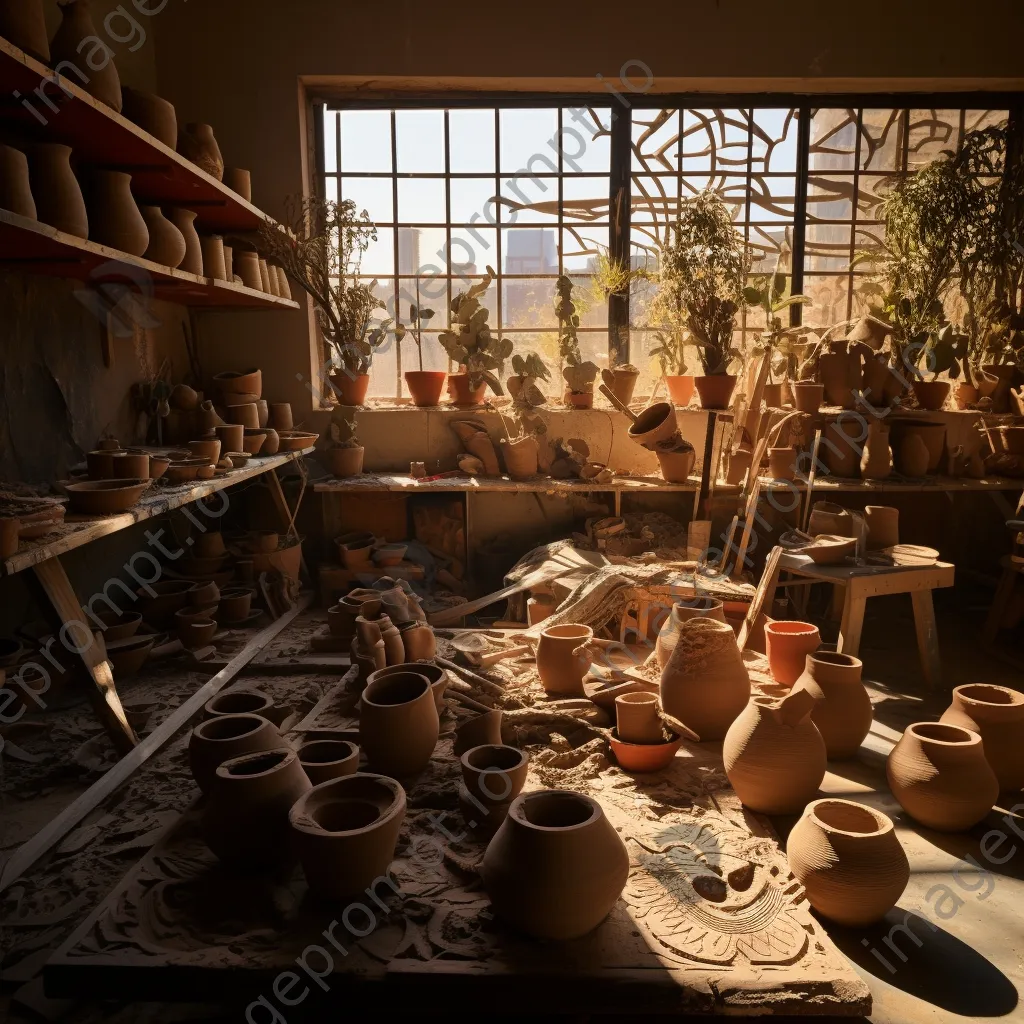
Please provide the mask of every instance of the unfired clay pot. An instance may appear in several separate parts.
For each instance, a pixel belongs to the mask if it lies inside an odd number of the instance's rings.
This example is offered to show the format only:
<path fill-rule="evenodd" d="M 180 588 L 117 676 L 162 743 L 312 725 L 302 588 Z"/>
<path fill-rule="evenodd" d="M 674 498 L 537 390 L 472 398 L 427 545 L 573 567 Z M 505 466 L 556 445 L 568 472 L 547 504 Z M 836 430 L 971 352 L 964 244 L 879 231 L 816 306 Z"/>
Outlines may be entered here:
<path fill-rule="evenodd" d="M 212 698 L 204 705 L 204 717 L 209 718 L 225 715 L 257 715 L 279 725 L 282 718 L 271 697 L 261 691 L 241 688 L 223 691 Z"/>
<path fill-rule="evenodd" d="M 360 753 L 357 745 L 347 740 L 339 739 L 313 739 L 302 743 L 298 750 L 298 758 L 301 766 L 311 783 L 315 785 L 357 773 Z"/>
<path fill-rule="evenodd" d="M 909 726 L 889 755 L 886 768 L 891 791 L 906 812 L 921 824 L 939 831 L 957 832 L 971 828 L 984 818 L 998 797 L 999 785 L 995 775 L 985 758 L 981 737 L 978 733 L 955 725 L 934 723 L 916 723 Z"/>
<path fill-rule="evenodd" d="M 45 64 L 50 63 L 50 51 L 42 0 L 0 0 L 0 35 L 30 55 Z"/>
<path fill-rule="evenodd" d="M 358 773 L 329 781 L 316 786 L 298 799 L 289 813 L 293 842 L 310 889 L 317 898 L 341 901 L 357 896 L 365 897 L 367 888 L 388 872 L 406 810 L 406 793 L 395 779 L 371 773 Z"/>
<path fill-rule="evenodd" d="M 143 256 L 149 246 L 149 231 L 131 193 L 131 175 L 123 172 L 95 170 L 93 174 L 93 187 L 90 197 L 89 214 L 90 236 L 91 240 L 134 256 Z"/>
<path fill-rule="evenodd" d="M 123 86 L 121 90 L 122 96 L 122 112 L 125 117 L 174 151 L 177 142 L 178 130 L 176 112 L 173 104 L 154 94 Z"/>
<path fill-rule="evenodd" d="M 0 208 L 32 220 L 37 219 L 37 209 L 33 198 L 30 181 L 28 159 L 22 151 L 9 146 L 0 144 Z"/>
<path fill-rule="evenodd" d="M 1024 694 L 1010 688 L 988 684 L 974 683 L 954 688 L 952 703 L 939 719 L 941 723 L 957 726 L 976 732 L 981 736 L 985 757 L 995 774 L 1001 790 L 1014 791 L 1024 787 Z"/>
<path fill-rule="evenodd" d="M 737 376 L 730 374 L 711 374 L 713 375 L 695 376 L 694 384 L 700 398 L 702 409 L 728 409 L 730 404 L 737 381 Z"/>
<path fill-rule="evenodd" d="M 791 621 L 775 621 L 767 624 L 764 629 L 767 656 L 773 680 L 781 685 L 792 686 L 803 672 L 807 655 L 815 651 L 820 645 L 820 636 L 818 628 L 810 623 Z"/>
<path fill-rule="evenodd" d="M 499 709 L 494 709 L 464 721 L 456 727 L 453 745 L 453 753 L 460 756 L 468 750 L 480 745 L 502 745 L 501 727 L 502 713 Z"/>
<path fill-rule="evenodd" d="M 583 680 L 593 662 L 589 646 L 593 639 L 593 630 L 586 625 L 566 624 L 551 627 L 542 631 L 537 647 L 536 664 L 543 688 L 549 696 L 566 697 L 584 697 Z"/>
<path fill-rule="evenodd" d="M 862 661 L 849 655 L 827 652 L 807 654 L 805 670 L 793 686 L 793 691 L 806 690 L 817 700 L 810 717 L 821 733 L 829 759 L 846 759 L 854 756 L 869 731 L 873 716 L 870 698 L 861 681 Z"/>
<path fill-rule="evenodd" d="M 536 437 L 531 435 L 510 442 L 504 438 L 500 439 L 499 444 L 507 471 L 512 480 L 523 480 L 535 476 L 538 471 L 538 463 L 539 445 Z"/>
<path fill-rule="evenodd" d="M 653 450 L 658 443 L 672 438 L 680 432 L 675 407 L 669 402 L 658 402 L 650 405 L 637 415 L 637 420 L 626 430 L 630 439 L 643 447 Z"/>
<path fill-rule="evenodd" d="M 860 424 L 850 417 L 830 423 L 824 430 L 819 456 L 824 462 L 830 475 L 849 478 L 859 477 L 863 438 L 863 430 Z"/>
<path fill-rule="evenodd" d="M 891 473 L 893 466 L 889 437 L 890 432 L 888 426 L 882 422 L 872 421 L 868 427 L 868 435 L 860 461 L 861 479 L 872 480 L 886 479 Z"/>
<path fill-rule="evenodd" d="M 665 711 L 689 727 L 704 741 L 723 739 L 735 719 L 742 712 L 750 697 L 750 680 L 732 628 L 724 622 L 711 618 L 694 618 L 682 624 L 677 645 L 662 673 L 660 685 L 661 704 Z"/>
<path fill-rule="evenodd" d="M 225 263 L 224 243 L 222 235 L 200 235 L 200 243 L 203 259 L 203 275 L 214 280 L 229 280 Z"/>
<path fill-rule="evenodd" d="M 862 927 L 879 920 L 896 904 L 906 887 L 910 874 L 909 861 L 896 835 L 893 823 L 885 814 L 853 801 L 829 798 L 810 803 L 788 837 L 786 851 L 792 873 L 804 887 L 809 904 L 825 917 L 849 927 Z"/>
<path fill-rule="evenodd" d="M 797 452 L 795 448 L 791 447 L 773 448 L 769 449 L 769 474 L 772 479 L 779 480 L 794 480 L 796 476 L 796 464 Z"/>
<path fill-rule="evenodd" d="M 178 134 L 177 151 L 187 159 L 219 181 L 223 178 L 224 162 L 212 126 L 205 124 L 188 123 Z"/>
<path fill-rule="evenodd" d="M 522 790 L 527 778 L 530 755 L 514 747 L 501 744 L 488 744 L 475 747 L 462 754 L 460 760 L 463 783 L 474 799 L 484 804 L 509 804 Z"/>
<path fill-rule="evenodd" d="M 658 634 L 655 649 L 657 660 L 662 669 L 667 664 L 678 642 L 679 633 L 683 623 L 695 618 L 712 618 L 725 623 L 724 607 L 723 602 L 715 598 L 695 598 L 682 600 L 673 605 Z"/>
<path fill-rule="evenodd" d="M 149 231 L 149 244 L 144 254 L 144 258 L 173 269 L 179 268 L 187 253 L 187 245 L 183 234 L 172 222 L 165 218 L 161 209 L 155 206 L 141 206 L 140 211 Z"/>
<path fill-rule="evenodd" d="M 89 219 L 81 188 L 70 163 L 71 147 L 52 143 L 38 143 L 27 150 L 29 162 L 33 197 L 35 201 L 37 219 L 41 222 L 73 236 L 84 239 L 89 237 Z"/>
<path fill-rule="evenodd" d="M 347 447 L 341 446 L 328 448 L 325 452 L 330 472 L 337 478 L 346 478 L 362 474 L 365 447 L 352 445 Z"/>
<path fill-rule="evenodd" d="M 312 787 L 293 750 L 282 749 L 251 753 L 227 760 L 218 767 L 202 818 L 201 829 L 204 839 L 220 860 L 230 864 L 253 869 L 265 868 L 289 859 L 291 855 L 288 813 L 298 799 Z"/>
<path fill-rule="evenodd" d="M 824 384 L 807 381 L 793 383 L 792 388 L 796 410 L 808 414 L 817 414 L 824 399 Z"/>
<path fill-rule="evenodd" d="M 209 791 L 216 775 L 216 769 L 225 761 L 243 754 L 288 747 L 286 742 L 273 724 L 264 718 L 249 714 L 218 715 L 203 722 L 193 730 L 189 743 L 189 758 L 192 775 L 200 789 L 205 793 Z"/>
<path fill-rule="evenodd" d="M 370 675 L 360 700 L 360 746 L 368 758 L 371 769 L 399 778 L 410 776 L 424 769 L 429 762 L 437 742 L 439 731 L 438 713 L 428 678 L 411 670 L 378 677 L 377 671 Z"/>
<path fill-rule="evenodd" d="M 224 184 L 248 202 L 251 202 L 251 171 L 238 168 L 225 168 L 222 179 Z"/>
<path fill-rule="evenodd" d="M 928 471 L 928 450 L 922 438 L 917 433 L 905 435 L 899 446 L 900 472 L 904 475 L 910 477 L 924 477 Z"/>
<path fill-rule="evenodd" d="M 865 509 L 865 520 L 867 527 L 867 546 L 870 551 L 893 546 L 899 544 L 899 511 L 896 507 L 867 505 Z"/>
<path fill-rule="evenodd" d="M 88 0 L 73 0 L 60 6 L 62 22 L 50 43 L 51 65 L 56 68 L 64 61 L 79 69 L 89 80 L 83 83 L 75 74 L 68 74 L 68 79 L 105 104 L 120 112 L 122 107 L 122 99 L 120 81 L 110 47 L 105 43 L 98 47 L 91 40 L 107 38 L 98 32 L 92 19 Z M 88 62 L 84 54 L 96 53 L 94 59 Z"/>
<path fill-rule="evenodd" d="M 768 814 L 798 814 L 817 791 L 826 772 L 827 756 L 824 741 L 810 717 L 815 700 L 807 691 L 799 691 L 784 698 L 754 697 L 728 730 L 723 746 L 723 761 L 729 782 L 743 803 L 752 810 Z"/>
<path fill-rule="evenodd" d="M 258 254 L 250 251 L 241 251 L 235 250 L 233 260 L 234 265 L 233 273 L 237 273 L 245 286 L 257 290 L 261 290 L 261 279 Z"/>
<path fill-rule="evenodd" d="M 201 242 L 194 224 L 197 214 L 193 211 L 180 208 L 170 209 L 169 219 L 182 235 L 185 245 L 185 254 L 182 260 L 178 265 L 178 269 L 199 276 L 203 276 L 203 258 Z"/>
<path fill-rule="evenodd" d="M 655 693 L 639 692 L 620 694 L 615 698 L 616 732 L 623 741 L 635 744 L 659 744 L 664 742 L 664 730 L 658 711 L 658 697 Z"/>
<path fill-rule="evenodd" d="M 596 800 L 572 791 L 550 790 L 519 795 L 512 804 L 507 817 L 489 844 L 479 871 L 496 915 L 524 933 L 537 938 L 563 941 L 583 936 L 599 925 L 616 903 L 626 883 L 630 861 L 624 843 Z"/>

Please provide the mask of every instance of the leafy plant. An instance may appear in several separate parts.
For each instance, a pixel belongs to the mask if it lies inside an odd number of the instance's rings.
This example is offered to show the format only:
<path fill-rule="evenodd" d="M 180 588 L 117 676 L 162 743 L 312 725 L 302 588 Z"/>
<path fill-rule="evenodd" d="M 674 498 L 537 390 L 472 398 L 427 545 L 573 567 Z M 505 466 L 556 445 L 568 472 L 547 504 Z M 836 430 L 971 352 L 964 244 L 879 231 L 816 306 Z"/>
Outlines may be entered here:
<path fill-rule="evenodd" d="M 479 296 L 483 295 L 496 275 L 488 265 L 485 279 L 453 297 L 451 304 L 453 319 L 452 329 L 440 333 L 439 341 L 451 359 L 468 370 L 470 388 L 476 388 L 485 382 L 496 395 L 504 395 L 501 383 L 494 371 L 501 369 L 506 359 L 512 354 L 513 346 L 509 339 L 498 339 L 493 336 L 487 323 L 489 312 L 479 301 Z"/>
<path fill-rule="evenodd" d="M 789 294 L 790 277 L 781 271 L 781 255 L 774 273 L 755 276 L 750 284 L 743 289 L 744 300 L 747 305 L 760 307 L 765 317 L 765 329 L 760 335 L 762 350 L 769 352 L 769 381 L 772 377 L 772 363 L 775 356 L 781 357 L 783 371 L 796 380 L 796 339 L 806 336 L 809 330 L 801 325 L 784 327 L 780 313 L 796 305 L 813 303 L 809 296 Z"/>
<path fill-rule="evenodd" d="M 354 411 L 349 414 L 341 413 L 332 419 L 329 429 L 330 436 L 334 447 L 349 448 L 363 447 L 356 434 L 356 420 Z"/>
<path fill-rule="evenodd" d="M 536 378 L 546 381 L 550 381 L 550 370 L 542 358 L 536 352 L 530 352 L 525 355 L 516 354 L 512 358 L 512 369 L 516 375 L 525 378 Z"/>
<path fill-rule="evenodd" d="M 410 304 L 409 325 L 412 329 L 412 336 L 418 351 L 419 370 L 423 371 L 422 332 L 425 324 L 436 315 L 434 310 L 422 308 L 416 304 Z M 408 331 L 405 325 L 398 321 L 395 326 L 395 333 L 396 341 L 401 342 Z"/>
<path fill-rule="evenodd" d="M 580 350 L 577 331 L 580 324 L 580 316 L 573 298 L 574 284 L 568 276 L 563 274 L 557 279 L 554 307 L 559 324 L 559 354 L 563 364 L 562 375 L 572 393 L 585 393 L 592 390 L 599 371 L 597 365 L 590 361 L 584 361 Z"/>

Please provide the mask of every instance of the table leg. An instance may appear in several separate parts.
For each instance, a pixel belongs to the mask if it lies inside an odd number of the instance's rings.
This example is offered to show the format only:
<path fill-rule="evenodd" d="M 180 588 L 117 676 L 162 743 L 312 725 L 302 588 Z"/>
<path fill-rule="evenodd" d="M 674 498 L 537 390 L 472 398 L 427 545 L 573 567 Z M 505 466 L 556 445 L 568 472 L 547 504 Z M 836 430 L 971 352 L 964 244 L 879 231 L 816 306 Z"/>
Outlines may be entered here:
<path fill-rule="evenodd" d="M 857 581 L 852 580 L 847 584 L 840 625 L 840 631 L 837 646 L 837 652 L 856 657 L 859 651 L 866 605 L 866 596 L 862 594 L 857 586 Z"/>
<path fill-rule="evenodd" d="M 941 684 L 941 663 L 939 653 L 937 630 L 931 589 L 911 592 L 917 639 L 922 668 L 927 686 L 933 690 Z"/>

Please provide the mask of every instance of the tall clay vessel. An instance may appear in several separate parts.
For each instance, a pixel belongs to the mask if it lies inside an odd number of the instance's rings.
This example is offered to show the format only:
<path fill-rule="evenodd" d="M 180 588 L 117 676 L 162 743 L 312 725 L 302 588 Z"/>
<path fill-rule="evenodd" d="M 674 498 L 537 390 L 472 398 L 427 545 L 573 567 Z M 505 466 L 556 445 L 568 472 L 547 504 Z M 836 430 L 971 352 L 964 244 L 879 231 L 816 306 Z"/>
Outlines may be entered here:
<path fill-rule="evenodd" d="M 599 925 L 616 903 L 626 883 L 630 861 L 624 844 L 597 801 L 572 791 L 549 790 L 519 795 L 513 802 L 507 816 L 487 848 L 479 873 L 497 915 L 525 934 L 541 939 L 566 940 L 583 936 Z"/>
<path fill-rule="evenodd" d="M 853 417 L 841 418 L 825 427 L 819 453 L 829 473 L 835 476 L 850 478 L 859 478 L 863 439 L 861 426 Z"/>
<path fill-rule="evenodd" d="M 867 505 L 865 509 L 865 520 L 867 527 L 867 549 L 880 549 L 894 546 L 899 543 L 899 511 L 896 507 Z"/>
<path fill-rule="evenodd" d="M 52 143 L 39 143 L 28 149 L 31 182 L 39 221 L 68 234 L 84 239 L 89 237 L 89 220 L 81 188 L 70 163 L 72 151 L 68 146 Z"/>
<path fill-rule="evenodd" d="M 179 268 L 187 253 L 187 246 L 183 234 L 172 222 L 165 218 L 160 208 L 153 206 L 142 206 L 140 210 L 149 232 L 149 244 L 144 254 L 144 258 L 173 269 Z"/>
<path fill-rule="evenodd" d="M 816 652 L 806 656 L 806 668 L 793 687 L 794 692 L 805 689 L 817 700 L 810 716 L 824 740 L 829 759 L 844 759 L 853 757 L 867 735 L 871 725 L 873 714 L 870 698 L 861 681 L 862 663 L 859 659 L 848 655 L 826 652 Z"/>
<path fill-rule="evenodd" d="M 781 685 L 792 686 L 804 670 L 807 656 L 820 646 L 820 636 L 818 628 L 810 623 L 794 621 L 775 621 L 767 624 L 764 630 L 767 656 L 773 680 Z"/>
<path fill-rule="evenodd" d="M 988 684 L 974 683 L 954 688 L 952 703 L 939 719 L 941 723 L 956 726 L 976 732 L 981 736 L 985 757 L 996 776 L 1001 791 L 1015 791 L 1024 787 L 1024 694 L 1010 688 Z"/>
<path fill-rule="evenodd" d="M 91 240 L 134 256 L 143 256 L 149 246 L 149 231 L 132 195 L 130 187 L 131 174 L 115 171 L 97 171 L 93 175 L 93 189 L 90 196 L 89 217 L 91 228 Z"/>
<path fill-rule="evenodd" d="M 124 116 L 173 150 L 176 146 L 178 134 L 176 112 L 173 104 L 153 94 L 122 86 L 123 111 Z"/>
<path fill-rule="evenodd" d="M 177 269 L 203 277 L 204 266 L 203 261 L 203 254 L 200 239 L 194 224 L 197 214 L 189 209 L 175 208 L 169 212 L 169 219 L 182 235 L 185 243 L 185 254 Z"/>
<path fill-rule="evenodd" d="M 27 157 L 23 152 L 10 146 L 0 144 L 0 208 L 33 220 L 38 216 L 31 189 Z"/>
<path fill-rule="evenodd" d="M 0 0 L 0 35 L 30 55 L 45 64 L 50 63 L 50 51 L 42 0 Z"/>
<path fill-rule="evenodd" d="M 411 669 L 407 672 L 388 673 L 382 676 L 371 672 L 361 698 L 359 732 L 360 746 L 367 756 L 371 770 L 400 778 L 412 775 L 427 767 L 439 735 L 439 718 L 429 679 Z"/>
<path fill-rule="evenodd" d="M 869 422 L 867 438 L 860 462 L 861 478 L 868 480 L 878 480 L 887 478 L 892 472 L 893 465 L 889 437 L 890 432 L 887 425 L 878 421 Z"/>
<path fill-rule="evenodd" d="M 904 436 L 900 443 L 899 450 L 900 471 L 907 477 L 923 477 L 928 473 L 929 455 L 928 449 L 920 435 L 912 433 Z"/>
<path fill-rule="evenodd" d="M 593 661 L 588 646 L 593 639 L 593 631 L 588 625 L 564 624 L 543 630 L 538 643 L 536 663 L 544 690 L 551 697 L 585 697 L 582 681 Z"/>
<path fill-rule="evenodd" d="M 723 602 L 717 598 L 695 597 L 679 601 L 673 605 L 657 636 L 655 651 L 656 658 L 660 667 L 664 668 L 676 647 L 682 625 L 694 618 L 711 618 L 725 623 L 724 607 Z"/>
<path fill-rule="evenodd" d="M 891 791 L 906 812 L 921 824 L 939 831 L 957 832 L 969 829 L 984 818 L 998 797 L 999 787 L 995 774 L 985 758 L 981 737 L 976 732 L 953 725 L 934 723 L 916 723 L 909 726 L 888 757 L 886 770 Z"/>
<path fill-rule="evenodd" d="M 812 802 L 790 832 L 786 849 L 791 871 L 805 889 L 809 904 L 825 917 L 849 927 L 862 927 L 879 920 L 896 904 L 906 887 L 910 873 L 909 861 L 895 833 L 893 822 L 881 812 L 849 800 L 829 798 Z"/>
<path fill-rule="evenodd" d="M 55 68 L 66 61 L 69 66 L 63 76 L 118 112 L 122 109 L 121 87 L 112 49 L 106 44 L 94 25 L 88 0 L 71 0 L 60 6 L 63 20 L 50 44 L 51 63 Z"/>

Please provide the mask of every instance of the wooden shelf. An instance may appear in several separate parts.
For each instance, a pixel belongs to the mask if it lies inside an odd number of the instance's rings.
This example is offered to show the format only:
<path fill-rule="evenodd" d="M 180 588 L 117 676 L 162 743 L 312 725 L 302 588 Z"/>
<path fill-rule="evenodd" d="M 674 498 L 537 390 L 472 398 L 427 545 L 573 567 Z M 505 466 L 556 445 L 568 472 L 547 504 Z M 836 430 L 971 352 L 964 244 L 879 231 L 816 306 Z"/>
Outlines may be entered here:
<path fill-rule="evenodd" d="M 938 476 L 920 480 L 896 480 L 868 481 L 856 479 L 821 477 L 815 478 L 814 493 L 839 492 L 890 493 L 944 492 L 948 493 L 1021 490 L 1024 486 L 1024 479 L 999 477 L 978 479 L 952 478 Z M 807 483 L 799 481 L 777 481 L 765 476 L 759 477 L 762 491 L 795 489 L 801 492 L 806 491 Z M 740 486 L 720 482 L 713 488 L 716 495 L 739 493 Z"/>
<path fill-rule="evenodd" d="M 618 477 L 607 483 L 598 483 L 574 479 L 567 480 L 539 477 L 534 480 L 514 481 L 505 477 L 479 477 L 459 476 L 424 482 L 408 475 L 369 473 L 359 476 L 318 482 L 313 489 L 320 493 L 357 493 L 386 492 L 418 493 L 477 492 L 575 494 L 597 492 L 623 492 L 642 493 L 665 492 L 690 493 L 700 491 L 700 480 L 693 477 L 688 483 L 669 483 L 661 479 Z"/>

